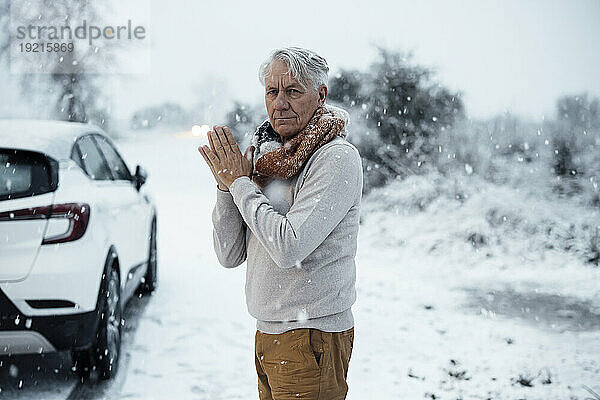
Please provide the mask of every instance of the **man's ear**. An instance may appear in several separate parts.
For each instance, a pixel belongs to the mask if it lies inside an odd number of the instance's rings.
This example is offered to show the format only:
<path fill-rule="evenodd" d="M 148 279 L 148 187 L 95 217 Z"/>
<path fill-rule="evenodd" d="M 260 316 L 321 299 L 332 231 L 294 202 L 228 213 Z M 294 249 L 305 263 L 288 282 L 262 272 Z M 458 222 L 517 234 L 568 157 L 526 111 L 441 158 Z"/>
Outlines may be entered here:
<path fill-rule="evenodd" d="M 328 92 L 328 90 L 327 86 L 323 85 L 321 85 L 318 89 L 319 101 L 319 105 L 321 105 L 322 106 L 325 102 Z"/>

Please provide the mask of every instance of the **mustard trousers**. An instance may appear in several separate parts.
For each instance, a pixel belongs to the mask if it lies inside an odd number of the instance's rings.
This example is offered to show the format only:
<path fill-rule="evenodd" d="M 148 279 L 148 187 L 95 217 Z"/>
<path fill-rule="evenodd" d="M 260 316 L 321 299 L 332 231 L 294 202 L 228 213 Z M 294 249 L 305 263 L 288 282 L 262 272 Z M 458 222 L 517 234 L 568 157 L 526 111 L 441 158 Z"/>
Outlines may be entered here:
<path fill-rule="evenodd" d="M 348 389 L 346 379 L 353 346 L 354 328 L 341 332 L 324 332 L 316 329 L 302 328 L 279 334 L 268 334 L 257 331 L 255 337 L 255 363 L 258 376 L 258 388 L 260 400 L 277 400 L 298 399 L 321 400 L 345 400 Z"/>

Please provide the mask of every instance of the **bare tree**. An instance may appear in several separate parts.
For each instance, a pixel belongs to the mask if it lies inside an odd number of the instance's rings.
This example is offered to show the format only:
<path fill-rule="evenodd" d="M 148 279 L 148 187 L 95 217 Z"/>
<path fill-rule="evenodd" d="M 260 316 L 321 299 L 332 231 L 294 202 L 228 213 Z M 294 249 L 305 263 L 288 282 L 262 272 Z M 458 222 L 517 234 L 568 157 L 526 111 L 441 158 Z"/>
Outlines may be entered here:
<path fill-rule="evenodd" d="M 43 67 L 43 73 L 31 73 L 27 65 L 17 64 L 17 68 L 23 67 L 25 72 L 19 75 L 22 96 L 42 97 L 48 100 L 42 103 L 47 104 L 48 110 L 31 110 L 38 116 L 46 111 L 56 119 L 79 122 L 94 122 L 106 128 L 109 114 L 100 89 L 102 76 L 94 72 L 92 60 L 97 60 L 98 47 L 90 46 L 73 46 L 73 50 L 66 52 L 48 52 L 36 53 L 35 62 Z M 108 6 L 86 0 L 43 0 L 39 3 L 43 7 L 33 7 L 27 2 L 0 0 L 0 25 L 5 31 L 0 40 L 0 59 L 9 63 L 16 61 L 10 59 L 11 55 L 10 47 L 13 42 L 15 32 L 10 32 L 10 16 L 24 26 L 39 25 L 42 20 L 44 25 L 67 26 L 83 19 L 93 20 Z M 108 51 L 103 57 L 112 57 Z"/>

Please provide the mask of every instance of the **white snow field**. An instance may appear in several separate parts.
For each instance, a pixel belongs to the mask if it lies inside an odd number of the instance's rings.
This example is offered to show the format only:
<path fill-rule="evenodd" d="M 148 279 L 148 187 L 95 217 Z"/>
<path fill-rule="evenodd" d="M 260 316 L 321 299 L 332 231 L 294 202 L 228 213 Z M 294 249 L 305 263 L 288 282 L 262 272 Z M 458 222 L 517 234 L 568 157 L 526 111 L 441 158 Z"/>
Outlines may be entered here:
<path fill-rule="evenodd" d="M 552 220 L 557 225 L 587 221 L 593 226 L 600 225 L 599 214 L 566 202 L 553 202 L 508 188 L 492 186 L 473 177 L 445 181 L 439 176 L 414 177 L 378 190 L 364 199 L 357 260 L 358 300 L 354 307 L 356 336 L 349 376 L 349 399 L 595 399 L 588 389 L 600 393 L 600 267 L 587 263 L 578 251 L 567 252 L 545 242 L 540 228 Z M 119 141 L 118 146 L 132 166 L 139 162 L 149 173 L 148 187 L 158 207 L 159 289 L 150 298 L 134 299 L 126 314 L 126 331 L 120 370 L 116 381 L 96 386 L 80 385 L 67 368 L 21 376 L 16 370 L 0 381 L 1 395 L 8 398 L 205 399 L 256 399 L 257 395 L 253 356 L 255 322 L 247 313 L 244 298 L 245 264 L 230 271 L 219 266 L 213 251 L 210 216 L 216 193 L 215 183 L 196 148 L 203 140 L 185 135 L 153 133 Z M 64 357 L 50 362 L 50 357 L 29 361 L 49 366 L 66 362 Z M 0 369 L 23 363 L 8 359 Z"/>

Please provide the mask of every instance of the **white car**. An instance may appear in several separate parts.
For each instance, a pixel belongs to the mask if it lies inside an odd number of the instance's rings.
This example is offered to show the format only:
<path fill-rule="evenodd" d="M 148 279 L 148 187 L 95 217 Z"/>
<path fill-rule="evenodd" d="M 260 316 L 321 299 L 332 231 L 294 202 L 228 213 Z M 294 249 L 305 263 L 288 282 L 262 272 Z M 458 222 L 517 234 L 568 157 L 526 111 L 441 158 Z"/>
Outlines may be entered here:
<path fill-rule="evenodd" d="M 141 188 L 146 179 L 146 172 L 138 165 L 133 176 L 110 139 L 95 125 L 67 122 L 49 121 L 0 120 L 0 355 L 10 355 L 71 350 L 75 369 L 83 376 L 89 376 L 90 370 L 96 370 L 99 378 L 108 379 L 115 374 L 120 350 L 123 307 L 137 289 L 151 293 L 157 285 L 156 207 Z"/>

